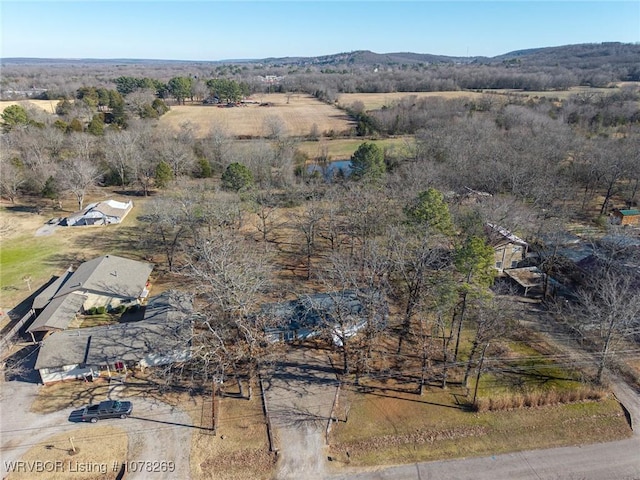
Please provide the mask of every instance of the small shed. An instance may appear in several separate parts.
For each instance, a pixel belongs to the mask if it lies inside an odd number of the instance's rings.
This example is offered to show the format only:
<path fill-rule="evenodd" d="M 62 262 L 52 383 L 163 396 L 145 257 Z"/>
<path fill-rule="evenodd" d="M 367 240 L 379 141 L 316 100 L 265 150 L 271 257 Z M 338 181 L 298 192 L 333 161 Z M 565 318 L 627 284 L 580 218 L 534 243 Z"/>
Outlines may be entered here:
<path fill-rule="evenodd" d="M 612 213 L 613 218 L 615 223 L 621 225 L 625 225 L 640 226 L 640 209 L 626 209 L 622 210 L 618 209 L 614 209 Z"/>

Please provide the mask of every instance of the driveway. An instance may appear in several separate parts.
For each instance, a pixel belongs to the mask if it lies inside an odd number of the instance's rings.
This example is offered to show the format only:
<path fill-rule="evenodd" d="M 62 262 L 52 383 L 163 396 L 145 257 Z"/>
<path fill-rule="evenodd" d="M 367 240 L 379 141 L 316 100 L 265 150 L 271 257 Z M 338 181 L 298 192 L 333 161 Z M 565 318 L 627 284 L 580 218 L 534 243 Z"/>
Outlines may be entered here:
<path fill-rule="evenodd" d="M 312 480 L 326 478 L 325 463 L 326 458 L 325 443 L 325 434 L 336 392 L 338 381 L 326 353 L 301 347 L 294 347 L 281 361 L 276 364 L 274 372 L 264 380 L 267 404 L 272 425 L 275 431 L 279 458 L 277 478 L 282 480 L 297 479 Z"/>
<path fill-rule="evenodd" d="M 180 410 L 158 401 L 135 398 L 133 416 L 125 420 L 109 420 L 105 421 L 128 432 L 128 461 L 173 461 L 176 467 L 174 472 L 153 472 L 153 479 L 190 479 L 189 453 L 191 443 L 192 423 L 188 415 Z M 6 462 L 18 460 L 32 446 L 45 441 L 48 437 L 63 432 L 76 432 L 77 437 L 82 437 L 81 431 L 89 433 L 94 424 L 71 423 L 68 419 L 71 408 L 48 414 L 39 414 L 28 411 L 41 386 L 37 384 L 17 381 L 11 381 L 0 384 L 0 430 L 1 434 L 0 449 L 2 453 L 2 479 L 7 474 Z M 149 473 L 132 473 L 127 474 L 126 479 L 142 479 L 149 478 Z M 119 398 L 117 390 L 109 396 Z"/>

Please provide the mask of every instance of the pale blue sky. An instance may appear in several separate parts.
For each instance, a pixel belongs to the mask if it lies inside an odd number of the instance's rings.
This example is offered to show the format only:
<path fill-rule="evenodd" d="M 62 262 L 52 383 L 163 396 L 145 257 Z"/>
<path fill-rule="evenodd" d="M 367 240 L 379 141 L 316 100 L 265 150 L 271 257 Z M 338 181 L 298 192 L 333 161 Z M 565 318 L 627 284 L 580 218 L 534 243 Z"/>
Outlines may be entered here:
<path fill-rule="evenodd" d="M 164 1 L 160 0 L 116 1 L 21 1 L 0 0 L 1 30 L 0 57 L 173 59 L 178 60 L 213 60 L 322 55 L 359 50 L 370 50 L 377 53 L 406 52 L 427 53 L 457 56 L 493 56 L 519 49 L 581 43 L 596 43 L 608 41 L 640 43 L 640 1 L 463 1 L 295 1 Z"/>

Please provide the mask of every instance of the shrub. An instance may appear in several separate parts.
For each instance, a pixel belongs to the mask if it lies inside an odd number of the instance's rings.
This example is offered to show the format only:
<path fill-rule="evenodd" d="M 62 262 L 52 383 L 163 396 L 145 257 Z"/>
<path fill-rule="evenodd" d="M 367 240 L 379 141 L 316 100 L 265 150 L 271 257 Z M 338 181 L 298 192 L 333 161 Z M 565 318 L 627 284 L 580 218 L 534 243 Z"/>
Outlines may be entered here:
<path fill-rule="evenodd" d="M 243 188 L 247 188 L 253 185 L 254 179 L 252 172 L 244 165 L 236 162 L 229 165 L 221 177 L 222 182 L 222 186 L 225 190 L 238 191 Z"/>
<path fill-rule="evenodd" d="M 116 308 L 111 309 L 111 312 L 116 314 L 120 314 L 124 313 L 127 309 L 127 306 L 123 304 L 121 304 L 115 307 Z"/>
<path fill-rule="evenodd" d="M 95 309 L 96 313 L 97 314 L 101 315 L 106 313 L 107 311 L 106 307 L 104 306 L 100 306 Z"/>

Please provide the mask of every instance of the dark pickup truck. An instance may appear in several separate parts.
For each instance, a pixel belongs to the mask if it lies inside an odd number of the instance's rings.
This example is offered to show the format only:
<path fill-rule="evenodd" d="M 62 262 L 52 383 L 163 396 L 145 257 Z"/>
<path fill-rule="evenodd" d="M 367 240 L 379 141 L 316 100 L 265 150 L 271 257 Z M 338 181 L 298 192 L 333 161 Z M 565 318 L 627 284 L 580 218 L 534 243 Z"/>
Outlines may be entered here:
<path fill-rule="evenodd" d="M 107 401 L 103 401 L 97 404 L 87 406 L 82 410 L 81 419 L 84 422 L 90 421 L 92 423 L 96 423 L 98 420 L 108 418 L 121 418 L 123 419 L 130 415 L 132 411 L 132 402 L 128 401 L 115 401 L 109 400 Z"/>

